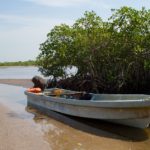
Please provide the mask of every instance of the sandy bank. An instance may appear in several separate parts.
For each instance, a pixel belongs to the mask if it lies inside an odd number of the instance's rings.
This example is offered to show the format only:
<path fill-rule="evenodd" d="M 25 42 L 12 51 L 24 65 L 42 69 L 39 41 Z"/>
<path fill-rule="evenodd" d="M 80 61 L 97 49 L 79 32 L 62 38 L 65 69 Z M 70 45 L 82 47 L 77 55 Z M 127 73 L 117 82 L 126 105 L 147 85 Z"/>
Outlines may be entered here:
<path fill-rule="evenodd" d="M 0 84 L 7 84 L 11 85 L 20 86 L 28 88 L 28 87 L 32 87 L 33 85 L 31 81 L 31 79 L 0 79 Z"/>
<path fill-rule="evenodd" d="M 41 135 L 39 131 L 38 133 L 36 129 L 35 131 L 33 124 L 31 122 L 19 119 L 20 118 L 12 117 L 10 114 L 10 110 L 6 107 L 0 104 L 0 150 L 48 150 L 50 149 L 49 144 L 46 144 Z"/>

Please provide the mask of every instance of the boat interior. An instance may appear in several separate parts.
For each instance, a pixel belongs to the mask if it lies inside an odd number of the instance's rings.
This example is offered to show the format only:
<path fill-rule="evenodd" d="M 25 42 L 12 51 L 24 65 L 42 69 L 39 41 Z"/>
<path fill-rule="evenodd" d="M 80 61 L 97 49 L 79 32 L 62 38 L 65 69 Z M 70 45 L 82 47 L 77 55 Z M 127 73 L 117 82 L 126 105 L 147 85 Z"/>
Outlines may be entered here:
<path fill-rule="evenodd" d="M 87 93 L 83 91 L 83 92 L 74 91 L 63 89 L 55 88 L 51 88 L 53 89 L 45 89 L 43 93 L 44 95 L 49 96 L 55 96 L 64 98 L 69 99 L 86 100 L 96 100 L 94 101 L 101 100 L 150 100 L 150 95 L 142 94 L 101 94 Z"/>

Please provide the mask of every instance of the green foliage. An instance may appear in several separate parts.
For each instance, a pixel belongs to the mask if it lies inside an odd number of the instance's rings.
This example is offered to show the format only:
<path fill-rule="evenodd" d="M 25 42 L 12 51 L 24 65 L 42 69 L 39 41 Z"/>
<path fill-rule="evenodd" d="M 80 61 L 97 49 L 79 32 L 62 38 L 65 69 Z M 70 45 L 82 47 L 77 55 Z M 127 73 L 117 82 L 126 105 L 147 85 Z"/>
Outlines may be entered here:
<path fill-rule="evenodd" d="M 113 59 L 119 59 L 116 67 L 117 69 L 117 74 L 120 75 L 121 82 L 121 86 L 127 84 L 132 86 L 132 88 L 137 89 L 144 86 L 148 85 L 148 84 L 150 77 L 150 42 L 149 43 L 150 37 L 150 10 L 145 10 L 145 8 L 142 8 L 142 10 L 136 10 L 131 8 L 125 7 L 122 8 L 118 10 L 115 10 L 114 14 L 110 17 L 110 19 L 112 23 L 110 30 L 112 34 L 113 43 L 112 45 L 114 53 Z M 119 81 L 119 78 L 117 78 L 117 81 Z"/>
<path fill-rule="evenodd" d="M 111 92 L 121 92 L 128 89 L 132 92 L 131 90 L 134 89 L 133 91 L 137 91 L 143 87 L 144 89 L 149 88 L 150 76 L 150 11 L 143 8 L 140 10 L 136 10 L 132 8 L 128 7 L 123 7 L 114 11 L 108 22 L 104 22 L 100 17 L 95 14 L 95 12 L 85 12 L 84 16 L 77 20 L 75 22 L 72 26 L 70 26 L 63 24 L 54 27 L 47 35 L 47 40 L 41 44 L 40 49 L 41 52 L 37 58 L 38 65 L 40 70 L 46 77 L 51 75 L 55 78 L 59 77 L 66 78 L 68 74 L 65 70 L 68 67 L 76 66 L 78 69 L 76 76 L 83 76 L 88 75 L 91 77 L 93 89 L 96 91 Z"/>
<path fill-rule="evenodd" d="M 29 61 L 24 61 L 10 62 L 0 62 L 0 66 L 35 66 L 36 64 L 36 62 L 32 60 L 27 60 Z"/>

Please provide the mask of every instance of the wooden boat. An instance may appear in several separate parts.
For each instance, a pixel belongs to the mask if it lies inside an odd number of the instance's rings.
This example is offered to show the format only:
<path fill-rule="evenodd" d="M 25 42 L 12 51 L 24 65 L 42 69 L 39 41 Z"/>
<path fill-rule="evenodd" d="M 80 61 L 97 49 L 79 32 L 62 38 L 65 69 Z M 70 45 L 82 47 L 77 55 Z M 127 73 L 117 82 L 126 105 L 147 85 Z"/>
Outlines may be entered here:
<path fill-rule="evenodd" d="M 57 94 L 57 96 L 51 92 L 55 89 L 49 89 L 41 93 L 33 93 L 26 91 L 25 92 L 26 96 L 27 94 L 28 105 L 43 111 L 45 113 L 51 110 L 54 111 L 69 115 L 88 118 L 99 119 L 112 122 L 135 127 L 141 128 L 145 128 L 149 126 L 150 122 L 150 95 L 138 94 L 90 94 L 91 96 L 90 100 L 79 100 L 78 96 L 82 93 L 81 92 L 77 92 L 66 90 L 63 89 L 63 92 L 58 96 Z"/>

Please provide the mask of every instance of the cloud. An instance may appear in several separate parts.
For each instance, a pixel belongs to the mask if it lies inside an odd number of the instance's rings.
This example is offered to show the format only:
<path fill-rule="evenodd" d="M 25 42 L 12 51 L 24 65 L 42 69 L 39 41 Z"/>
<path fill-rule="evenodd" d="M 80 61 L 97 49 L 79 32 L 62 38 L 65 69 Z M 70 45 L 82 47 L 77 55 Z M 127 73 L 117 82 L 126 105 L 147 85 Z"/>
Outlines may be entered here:
<path fill-rule="evenodd" d="M 46 40 L 46 36 L 50 29 L 49 25 L 40 24 L 40 23 L 36 25 L 30 22 L 30 25 L 26 26 L 22 26 L 18 28 L 9 28 L 9 27 L 4 30 L 0 30 L 0 52 L 1 54 L 0 61 L 7 61 L 24 60 L 35 59 L 39 53 L 39 45 L 45 41 Z"/>
<path fill-rule="evenodd" d="M 25 1 L 35 3 L 39 5 L 51 6 L 58 7 L 63 7 L 67 6 L 78 5 L 86 3 L 92 1 L 90 0 L 23 0 Z"/>
<path fill-rule="evenodd" d="M 47 18 L 43 18 L 32 16 L 23 16 L 15 15 L 1 14 L 0 17 L 0 23 L 1 21 L 0 28 L 0 52 L 1 54 L 0 61 L 9 61 L 22 60 L 35 59 L 36 57 L 39 53 L 39 45 L 45 41 L 47 37 L 46 36 L 49 31 L 56 25 L 58 25 L 64 22 L 64 23 L 69 24 L 71 25 L 73 21 L 71 20 L 58 19 L 50 18 L 52 19 Z M 4 24 L 3 28 L 2 26 L 3 22 Z M 12 28 L 12 24 L 14 25 Z"/>
<path fill-rule="evenodd" d="M 4 14 L 0 14 L 0 19 L 1 23 L 4 22 L 7 24 L 5 25 L 13 23 L 17 24 L 21 24 L 25 26 L 28 25 L 39 25 L 43 24 L 48 25 L 51 27 L 55 26 L 56 25 L 60 25 L 58 24 L 65 23 L 71 25 L 73 22 L 73 20 L 66 19 L 56 18 L 58 19 L 54 18 L 49 19 L 51 18 L 38 17 L 40 16 L 36 17 L 38 16 L 24 16 L 14 15 Z"/>
<path fill-rule="evenodd" d="M 107 10 L 110 10 L 112 8 L 113 4 L 114 3 L 109 3 L 105 0 L 25 0 L 23 1 L 29 2 L 34 4 L 39 5 L 50 7 L 59 7 L 57 8 L 63 7 L 67 7 L 80 6 L 87 7 L 89 9 L 90 6 L 90 9 L 95 8 Z"/>
<path fill-rule="evenodd" d="M 39 51 L 39 45 L 43 42 L 44 42 L 46 38 L 46 34 L 48 33 L 49 29 L 48 27 L 39 25 L 41 26 L 36 26 L 24 27 L 16 29 L 10 29 L 6 31 L 0 31 L 1 32 L 0 39 L 1 43 L 0 45 L 1 59 L 9 61 L 13 60 L 18 60 L 22 59 L 24 60 L 33 59 L 38 55 Z M 7 58 L 5 57 L 2 56 L 7 56 Z"/>

